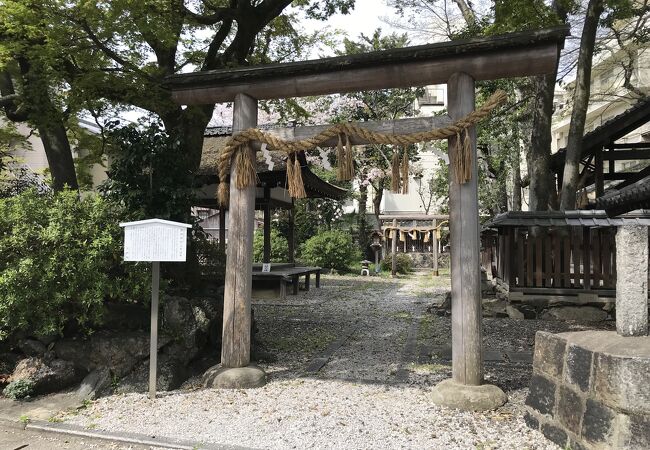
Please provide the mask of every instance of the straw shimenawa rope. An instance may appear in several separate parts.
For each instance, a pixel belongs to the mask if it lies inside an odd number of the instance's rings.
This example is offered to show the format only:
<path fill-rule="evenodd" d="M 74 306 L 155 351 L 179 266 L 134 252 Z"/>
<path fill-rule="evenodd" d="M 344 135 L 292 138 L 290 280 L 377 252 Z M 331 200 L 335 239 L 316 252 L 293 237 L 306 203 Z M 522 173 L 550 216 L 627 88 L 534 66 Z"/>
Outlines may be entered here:
<path fill-rule="evenodd" d="M 245 168 L 245 174 L 236 177 L 236 185 L 239 190 L 249 186 L 255 181 L 253 161 L 249 158 L 252 152 L 241 150 L 247 148 L 250 141 L 259 141 L 276 150 L 284 151 L 290 157 L 298 152 L 313 149 L 321 143 L 338 136 L 337 156 L 339 167 L 339 176 L 349 179 L 354 175 L 354 165 L 349 137 L 354 135 L 370 143 L 400 146 L 406 146 L 421 142 L 456 137 L 455 157 L 453 161 L 453 169 L 457 180 L 462 184 L 470 180 L 472 171 L 471 144 L 467 129 L 482 120 L 494 109 L 507 100 L 507 94 L 499 89 L 481 107 L 466 116 L 443 128 L 407 134 L 386 134 L 372 131 L 353 123 L 342 123 L 336 124 L 307 139 L 294 141 L 287 141 L 255 128 L 248 129 L 233 135 L 229 138 L 219 157 L 218 168 L 220 183 L 218 190 L 218 200 L 223 205 L 227 205 L 229 194 L 228 180 L 234 152 L 238 153 L 238 163 Z M 304 197 L 304 187 L 297 177 L 302 175 L 299 161 L 294 157 L 294 167 L 290 170 L 291 158 L 287 158 L 287 166 L 289 193 L 294 198 Z M 344 148 L 342 134 L 346 139 Z M 242 160 L 247 158 L 248 164 Z"/>

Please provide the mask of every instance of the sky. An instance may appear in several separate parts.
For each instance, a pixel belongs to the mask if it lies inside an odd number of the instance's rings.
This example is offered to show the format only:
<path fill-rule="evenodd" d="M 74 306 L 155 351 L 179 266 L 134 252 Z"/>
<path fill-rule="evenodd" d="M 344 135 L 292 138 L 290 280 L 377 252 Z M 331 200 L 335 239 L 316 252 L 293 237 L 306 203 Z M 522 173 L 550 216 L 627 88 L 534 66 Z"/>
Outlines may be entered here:
<path fill-rule="evenodd" d="M 382 22 L 381 18 L 396 18 L 395 8 L 387 7 L 384 0 L 356 0 L 354 9 L 349 14 L 345 15 L 338 13 L 329 18 L 325 25 L 334 30 L 340 30 L 346 32 L 351 39 L 356 39 L 362 33 L 366 35 L 370 35 L 378 28 L 382 28 L 383 35 L 391 32 L 398 31 L 386 23 Z M 323 22 L 311 19 L 303 19 L 302 23 L 307 31 L 312 32 L 323 28 Z M 331 56 L 331 51 L 329 51 L 327 56 Z"/>

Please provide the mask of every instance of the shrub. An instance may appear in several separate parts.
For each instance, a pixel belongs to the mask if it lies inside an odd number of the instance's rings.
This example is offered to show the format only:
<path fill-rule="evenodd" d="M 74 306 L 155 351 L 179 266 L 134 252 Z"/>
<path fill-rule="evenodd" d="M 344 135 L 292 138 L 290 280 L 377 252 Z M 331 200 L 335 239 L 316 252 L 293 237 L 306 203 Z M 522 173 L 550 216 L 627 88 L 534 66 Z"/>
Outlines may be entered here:
<path fill-rule="evenodd" d="M 301 257 L 310 263 L 324 268 L 333 269 L 340 271 L 347 271 L 352 264 L 362 258 L 358 248 L 354 243 L 350 234 L 339 230 L 329 231 L 321 232 L 307 240 L 302 246 Z"/>
<path fill-rule="evenodd" d="M 197 267 L 188 267 L 189 271 L 194 272 L 200 276 L 194 283 L 200 283 L 201 279 L 208 280 L 218 286 L 224 284 L 225 280 L 225 275 L 226 255 L 221 249 L 217 241 L 209 239 L 205 232 L 198 230 L 193 230 L 190 240 L 191 250 L 197 256 Z"/>
<path fill-rule="evenodd" d="M 278 230 L 272 227 L 270 235 L 271 247 L 271 262 L 288 262 L 288 242 L 286 238 L 280 234 Z M 254 235 L 253 249 L 255 262 L 263 262 L 264 242 L 263 230 L 257 230 Z"/>
<path fill-rule="evenodd" d="M 396 267 L 397 273 L 403 274 L 407 274 L 411 272 L 413 267 L 413 262 L 411 258 L 405 253 L 398 253 L 396 256 Z M 392 271 L 392 256 L 389 252 L 381 262 L 381 267 L 382 271 Z"/>
<path fill-rule="evenodd" d="M 97 196 L 86 196 L 82 200 L 74 190 L 40 196 L 33 189 L 16 196 L 0 200 L 0 314 L 0 341 L 18 330 L 47 335 L 61 333 L 65 324 L 74 319 L 85 331 L 100 323 L 104 300 L 143 300 L 148 297 L 149 283 L 148 264 L 122 263 L 122 231 L 119 226 L 122 209 Z"/>
<path fill-rule="evenodd" d="M 25 398 L 32 395 L 34 388 L 34 384 L 32 380 L 28 379 L 21 379 L 10 382 L 3 390 L 3 395 L 8 398 L 16 400 Z"/>

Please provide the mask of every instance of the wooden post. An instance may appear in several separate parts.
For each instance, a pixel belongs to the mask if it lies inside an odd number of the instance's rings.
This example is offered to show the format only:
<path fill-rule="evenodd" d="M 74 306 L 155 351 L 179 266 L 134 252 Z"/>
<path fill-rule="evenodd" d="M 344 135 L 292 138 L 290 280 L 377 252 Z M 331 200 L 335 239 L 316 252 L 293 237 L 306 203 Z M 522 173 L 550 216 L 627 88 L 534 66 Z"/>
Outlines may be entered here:
<path fill-rule="evenodd" d="M 601 197 L 604 193 L 604 173 L 603 154 L 603 149 L 602 147 L 596 150 L 595 161 L 595 191 L 596 197 Z"/>
<path fill-rule="evenodd" d="M 433 270 L 433 276 L 439 276 L 438 257 L 438 250 L 437 227 L 437 219 L 433 219 L 432 224 L 434 229 L 432 235 L 432 248 Z"/>
<path fill-rule="evenodd" d="M 225 253 L 226 249 L 226 214 L 228 213 L 223 208 L 219 210 L 219 247 L 221 251 Z"/>
<path fill-rule="evenodd" d="M 269 263 L 271 254 L 271 222 L 270 199 L 270 190 L 267 186 L 264 189 L 264 199 L 265 203 L 263 208 L 263 236 L 264 240 L 263 245 L 263 263 Z"/>
<path fill-rule="evenodd" d="M 289 263 L 295 263 L 295 206 L 293 198 L 291 200 L 292 205 L 289 211 L 289 218 L 288 241 L 288 253 Z"/>
<path fill-rule="evenodd" d="M 470 135 L 472 162 L 471 179 L 462 185 L 457 179 L 454 170 L 450 167 L 450 181 L 449 196 L 451 247 L 452 321 L 452 377 L 455 382 L 467 385 L 480 385 L 483 379 L 481 333 L 480 254 L 478 208 L 476 131 L 474 126 L 468 129 Z M 448 81 L 448 111 L 454 121 L 475 110 L 475 83 L 472 77 L 464 73 L 454 73 Z M 456 138 L 454 137 L 448 140 L 452 162 L 455 157 Z"/>
<path fill-rule="evenodd" d="M 223 367 L 243 367 L 250 364 L 251 307 L 252 273 L 252 248 L 254 228 L 255 196 L 256 188 L 254 184 L 242 190 L 236 188 L 236 179 L 238 170 L 237 159 L 233 158 L 231 169 L 230 183 L 229 222 L 226 272 L 224 294 L 224 308 L 221 362 Z M 243 94 L 239 94 L 235 97 L 233 109 L 233 133 L 257 126 L 257 100 Z M 254 150 L 249 149 L 254 160 Z"/>
<path fill-rule="evenodd" d="M 149 380 L 149 399 L 156 399 L 157 379 L 157 354 L 158 348 L 157 344 L 158 330 L 158 317 L 159 295 L 160 265 L 160 261 L 152 261 L 152 290 L 151 305 L 150 338 L 150 357 Z"/>
<path fill-rule="evenodd" d="M 396 230 L 397 224 L 397 220 L 393 219 L 392 225 L 394 230 L 391 230 L 392 241 L 391 244 L 391 276 L 394 277 L 396 276 L 397 270 L 396 254 L 397 250 L 397 241 L 399 238 L 399 233 L 397 229 Z"/>

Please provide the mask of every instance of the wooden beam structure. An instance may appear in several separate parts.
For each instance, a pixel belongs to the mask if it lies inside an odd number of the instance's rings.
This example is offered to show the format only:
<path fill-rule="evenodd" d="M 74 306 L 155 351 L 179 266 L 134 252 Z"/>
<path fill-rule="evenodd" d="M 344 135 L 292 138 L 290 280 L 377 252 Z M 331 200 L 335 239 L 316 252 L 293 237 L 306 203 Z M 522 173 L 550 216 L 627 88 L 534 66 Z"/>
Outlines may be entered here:
<path fill-rule="evenodd" d="M 432 268 L 434 277 L 439 275 L 438 258 L 438 252 L 437 223 L 437 219 L 432 219 L 432 225 L 435 229 L 432 234 Z"/>
<path fill-rule="evenodd" d="M 511 77 L 530 76 L 554 72 L 558 57 L 558 46 L 568 34 L 567 26 L 544 30 L 516 33 L 395 49 L 307 61 L 252 67 L 233 68 L 176 75 L 167 78 L 166 86 L 172 90 L 172 97 L 175 102 L 183 104 L 206 104 L 232 101 L 238 93 L 245 93 L 259 100 L 310 96 L 391 88 L 401 88 L 445 83 L 454 72 L 466 72 L 476 80 L 488 80 Z"/>
<path fill-rule="evenodd" d="M 436 116 L 365 122 L 361 122 L 357 124 L 362 128 L 375 132 L 398 135 L 426 131 L 437 128 L 444 128 L 454 122 L 446 115 Z M 332 125 L 316 125 L 314 126 L 304 126 L 294 127 L 272 128 L 265 130 L 265 132 L 289 141 L 302 140 L 310 138 L 329 128 Z M 350 143 L 353 145 L 365 145 L 371 142 L 355 135 L 350 135 Z M 338 142 L 338 138 L 333 138 L 322 143 L 321 147 L 335 147 Z M 255 150 L 259 150 L 262 144 L 255 141 L 252 145 Z"/>
<path fill-rule="evenodd" d="M 224 309 L 221 356 L 222 367 L 235 368 L 249 366 L 250 360 L 252 265 L 255 201 L 256 186 L 254 184 L 241 190 L 236 187 L 238 172 L 237 158 L 233 158 L 230 179 L 230 199 L 227 256 L 227 266 L 224 291 Z M 244 94 L 238 94 L 234 100 L 233 113 L 233 129 L 239 131 L 256 126 L 258 112 L 256 100 Z"/>
<path fill-rule="evenodd" d="M 219 209 L 219 248 L 221 252 L 225 253 L 226 249 L 226 229 L 227 227 L 226 222 L 226 218 L 227 212 L 223 207 Z"/>
<path fill-rule="evenodd" d="M 458 383 L 465 385 L 481 385 L 483 380 L 482 359 L 481 324 L 480 256 L 478 204 L 476 129 L 473 125 L 469 130 L 471 140 L 472 170 L 471 179 L 466 183 L 460 183 L 454 171 L 450 169 L 449 196 L 451 250 L 452 298 L 452 379 Z M 448 80 L 448 110 L 451 118 L 459 118 L 473 111 L 475 107 L 475 83 L 473 78 L 465 73 L 456 73 Z M 456 158 L 456 137 L 449 138 L 450 160 Z"/>
<path fill-rule="evenodd" d="M 263 263 L 270 263 L 271 253 L 271 209 L 270 202 L 268 202 L 264 205 L 263 212 Z M 264 197 L 266 200 L 270 200 L 270 188 L 266 187 L 264 189 Z"/>
<path fill-rule="evenodd" d="M 556 70 L 560 49 L 569 31 L 567 27 L 494 36 L 310 61 L 174 75 L 166 80 L 176 103 L 191 105 L 235 101 L 233 133 L 256 125 L 256 100 L 307 96 L 448 83 L 449 117 L 382 123 L 368 123 L 363 126 L 393 134 L 427 131 L 463 117 L 475 109 L 475 81 L 548 74 Z M 481 347 L 481 323 L 476 132 L 471 126 L 472 178 L 462 185 L 450 169 L 450 217 L 452 273 L 452 338 L 453 380 L 438 389 L 437 397 L 441 404 L 468 409 L 474 408 L 471 397 L 477 392 L 491 391 L 491 400 L 485 409 L 492 409 L 505 403 L 505 395 L 496 386 L 484 385 L 474 388 L 483 382 Z M 231 174 L 229 241 L 224 306 L 224 323 L 222 363 L 225 367 L 242 367 L 250 362 L 250 302 L 255 186 L 240 191 L 234 187 L 238 167 L 233 163 Z M 282 132 L 285 138 L 300 139 L 316 133 L 319 127 Z M 454 161 L 455 137 L 448 141 Z M 397 235 L 392 250 L 395 259 Z M 454 395 L 446 395 L 449 388 Z"/>
<path fill-rule="evenodd" d="M 397 273 L 397 264 L 396 260 L 397 246 L 397 242 L 399 239 L 399 231 L 396 229 L 397 225 L 397 219 L 393 219 L 392 224 L 393 228 L 390 232 L 395 234 L 392 236 L 391 245 L 391 277 L 395 277 Z"/>
<path fill-rule="evenodd" d="M 293 198 L 292 201 L 292 206 L 289 213 L 288 240 L 288 257 L 289 263 L 295 263 L 295 206 Z"/>

